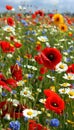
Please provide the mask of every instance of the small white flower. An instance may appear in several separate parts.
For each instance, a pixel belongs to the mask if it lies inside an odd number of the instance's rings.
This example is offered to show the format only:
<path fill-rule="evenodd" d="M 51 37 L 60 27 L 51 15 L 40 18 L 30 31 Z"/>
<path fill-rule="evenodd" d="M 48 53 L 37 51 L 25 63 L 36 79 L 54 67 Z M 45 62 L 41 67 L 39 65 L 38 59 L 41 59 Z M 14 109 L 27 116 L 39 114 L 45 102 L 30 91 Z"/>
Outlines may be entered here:
<path fill-rule="evenodd" d="M 69 74 L 64 74 L 63 78 L 69 80 L 74 80 L 74 74 L 68 73 Z"/>
<path fill-rule="evenodd" d="M 70 88 L 61 88 L 58 90 L 60 94 L 67 94 L 70 90 Z"/>
<path fill-rule="evenodd" d="M 23 86 L 24 85 L 24 81 L 22 80 L 21 80 L 17 82 L 18 87 L 19 86 Z"/>
<path fill-rule="evenodd" d="M 41 36 L 37 37 L 39 41 L 43 42 L 47 42 L 48 40 L 49 39 L 45 36 Z"/>
<path fill-rule="evenodd" d="M 36 70 L 38 69 L 34 66 L 28 65 L 24 65 L 24 67 L 29 69 Z"/>
<path fill-rule="evenodd" d="M 18 8 L 20 10 L 22 10 L 23 9 L 21 5 L 19 5 Z"/>
<path fill-rule="evenodd" d="M 51 47 L 50 46 L 49 42 L 47 42 L 45 43 L 47 47 Z"/>
<path fill-rule="evenodd" d="M 10 114 L 8 112 L 4 117 L 4 119 L 9 120 L 11 119 Z"/>
<path fill-rule="evenodd" d="M 11 54 L 7 54 L 8 59 L 9 58 L 12 58 L 14 56 Z"/>
<path fill-rule="evenodd" d="M 52 80 L 55 80 L 55 77 L 54 76 L 46 75 L 46 77 Z"/>
<path fill-rule="evenodd" d="M 40 92 L 41 92 L 41 89 L 38 88 L 37 91 Z"/>
<path fill-rule="evenodd" d="M 12 100 L 13 106 L 18 106 L 19 105 L 19 101 L 15 99 Z"/>
<path fill-rule="evenodd" d="M 40 103 L 45 104 L 46 99 L 40 99 L 39 101 Z"/>
<path fill-rule="evenodd" d="M 62 42 L 67 40 L 66 39 L 61 39 L 58 41 Z"/>
<path fill-rule="evenodd" d="M 66 82 L 59 85 L 63 87 L 67 87 L 71 86 L 71 84 Z"/>
<path fill-rule="evenodd" d="M 32 100 L 34 100 L 34 97 L 32 95 L 32 91 L 30 91 L 28 87 L 25 87 L 24 89 L 20 91 L 20 95 L 24 97 L 28 98 Z"/>
<path fill-rule="evenodd" d="M 34 117 L 35 117 L 39 114 L 41 114 L 41 112 L 36 110 L 30 109 L 25 109 L 23 112 L 23 116 L 24 116 L 31 119 Z"/>
<path fill-rule="evenodd" d="M 70 89 L 69 93 L 68 91 L 69 98 L 70 98 L 74 99 L 74 89 Z"/>
<path fill-rule="evenodd" d="M 8 25 L 2 28 L 2 29 L 7 32 L 9 33 L 12 32 L 14 36 L 15 34 L 15 28 L 11 26 Z"/>
<path fill-rule="evenodd" d="M 63 55 L 67 56 L 69 54 L 67 52 L 63 52 Z"/>
<path fill-rule="evenodd" d="M 60 62 L 60 63 L 56 65 L 55 70 L 56 71 L 59 73 L 64 72 L 68 69 L 68 68 L 67 64 L 66 64 L 62 62 Z"/>
<path fill-rule="evenodd" d="M 0 84 L 0 95 L 2 92 L 2 86 Z"/>

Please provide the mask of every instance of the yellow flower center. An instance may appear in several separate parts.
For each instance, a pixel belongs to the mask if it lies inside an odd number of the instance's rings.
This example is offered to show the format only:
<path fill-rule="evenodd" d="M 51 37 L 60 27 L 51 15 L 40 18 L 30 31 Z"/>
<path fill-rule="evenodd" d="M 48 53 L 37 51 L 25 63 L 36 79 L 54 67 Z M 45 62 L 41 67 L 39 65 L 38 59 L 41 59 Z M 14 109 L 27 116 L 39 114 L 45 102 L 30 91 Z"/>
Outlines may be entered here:
<path fill-rule="evenodd" d="M 68 84 L 69 83 L 63 83 L 63 85 L 65 88 Z"/>
<path fill-rule="evenodd" d="M 40 41 L 37 41 L 36 44 L 39 45 L 41 44 Z"/>
<path fill-rule="evenodd" d="M 27 95 L 29 93 L 26 91 L 24 91 L 24 95 Z"/>
<path fill-rule="evenodd" d="M 69 94 L 70 96 L 74 96 L 74 92 L 70 91 Z"/>
<path fill-rule="evenodd" d="M 64 65 L 62 63 L 59 67 L 59 68 L 64 69 Z"/>
<path fill-rule="evenodd" d="M 10 32 L 12 30 L 9 28 L 7 28 L 7 31 Z"/>
<path fill-rule="evenodd" d="M 27 114 L 28 115 L 30 116 L 34 113 L 32 111 L 28 111 Z"/>
<path fill-rule="evenodd" d="M 72 76 L 68 76 L 68 79 L 72 79 Z"/>
<path fill-rule="evenodd" d="M 63 92 L 65 92 L 64 88 L 62 91 Z"/>

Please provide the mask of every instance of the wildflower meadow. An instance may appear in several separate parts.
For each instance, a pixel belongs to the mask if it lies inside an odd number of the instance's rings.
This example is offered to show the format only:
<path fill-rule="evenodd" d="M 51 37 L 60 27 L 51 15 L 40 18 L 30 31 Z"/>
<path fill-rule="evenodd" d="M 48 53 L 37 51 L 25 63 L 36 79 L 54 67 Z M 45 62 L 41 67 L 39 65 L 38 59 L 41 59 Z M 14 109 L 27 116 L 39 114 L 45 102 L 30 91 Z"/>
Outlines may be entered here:
<path fill-rule="evenodd" d="M 0 14 L 0 130 L 74 130 L 74 24 L 73 17 L 62 14 L 56 11 L 52 13 L 46 13 L 42 10 L 37 10 L 32 13 L 30 12 L 24 14 L 24 8 L 21 6 L 19 6 L 19 11 L 14 11 L 14 7 L 11 5 L 5 5 L 6 12 Z"/>

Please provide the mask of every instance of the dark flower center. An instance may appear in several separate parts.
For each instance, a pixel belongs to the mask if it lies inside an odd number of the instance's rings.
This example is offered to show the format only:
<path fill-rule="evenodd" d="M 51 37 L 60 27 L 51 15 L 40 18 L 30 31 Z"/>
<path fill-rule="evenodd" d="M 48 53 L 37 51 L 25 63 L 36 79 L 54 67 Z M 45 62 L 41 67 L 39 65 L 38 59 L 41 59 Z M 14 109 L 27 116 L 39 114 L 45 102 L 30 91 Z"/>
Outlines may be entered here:
<path fill-rule="evenodd" d="M 65 29 L 63 25 L 61 29 L 64 30 Z"/>
<path fill-rule="evenodd" d="M 46 57 L 52 61 L 54 59 L 54 55 L 52 54 L 50 54 Z"/>
<path fill-rule="evenodd" d="M 58 16 L 56 19 L 57 22 L 60 20 Z"/>
<path fill-rule="evenodd" d="M 53 107 L 58 107 L 58 104 L 54 102 L 52 104 Z"/>

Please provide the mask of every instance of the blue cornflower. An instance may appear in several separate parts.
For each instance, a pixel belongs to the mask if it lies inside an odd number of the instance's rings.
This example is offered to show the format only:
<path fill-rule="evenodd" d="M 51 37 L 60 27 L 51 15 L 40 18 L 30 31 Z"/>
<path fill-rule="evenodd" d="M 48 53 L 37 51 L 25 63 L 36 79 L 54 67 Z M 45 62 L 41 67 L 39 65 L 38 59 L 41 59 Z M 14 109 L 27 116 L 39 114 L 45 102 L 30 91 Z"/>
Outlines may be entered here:
<path fill-rule="evenodd" d="M 24 26 L 28 26 L 28 23 L 24 20 L 22 18 L 21 22 Z"/>
<path fill-rule="evenodd" d="M 32 38 L 30 38 L 28 39 L 32 42 L 36 41 Z"/>
<path fill-rule="evenodd" d="M 17 91 L 16 90 L 12 90 L 11 94 L 12 92 L 12 96 L 13 95 L 17 93 Z"/>
<path fill-rule="evenodd" d="M 30 33 L 30 31 L 26 31 L 25 34 L 25 35 L 29 35 Z"/>
<path fill-rule="evenodd" d="M 7 96 L 6 92 L 2 92 L 1 94 L 3 97 Z"/>
<path fill-rule="evenodd" d="M 71 58 L 66 58 L 66 62 L 71 62 Z"/>
<path fill-rule="evenodd" d="M 32 34 L 36 34 L 36 31 L 32 30 L 31 34 L 32 32 Z"/>
<path fill-rule="evenodd" d="M 60 123 L 58 119 L 54 118 L 50 120 L 50 126 L 57 127 L 58 127 Z"/>
<path fill-rule="evenodd" d="M 20 122 L 18 121 L 11 121 L 9 124 L 9 128 L 11 128 L 13 130 L 20 130 Z"/>
<path fill-rule="evenodd" d="M 50 122 L 50 120 L 48 119 L 46 119 L 46 124 L 49 124 Z"/>
<path fill-rule="evenodd" d="M 20 61 L 16 60 L 16 65 L 17 63 L 20 67 L 21 65 Z"/>
<path fill-rule="evenodd" d="M 27 122 L 28 121 L 28 117 L 24 117 L 24 121 Z"/>
<path fill-rule="evenodd" d="M 33 74 L 28 74 L 28 78 L 32 78 L 33 76 Z"/>

